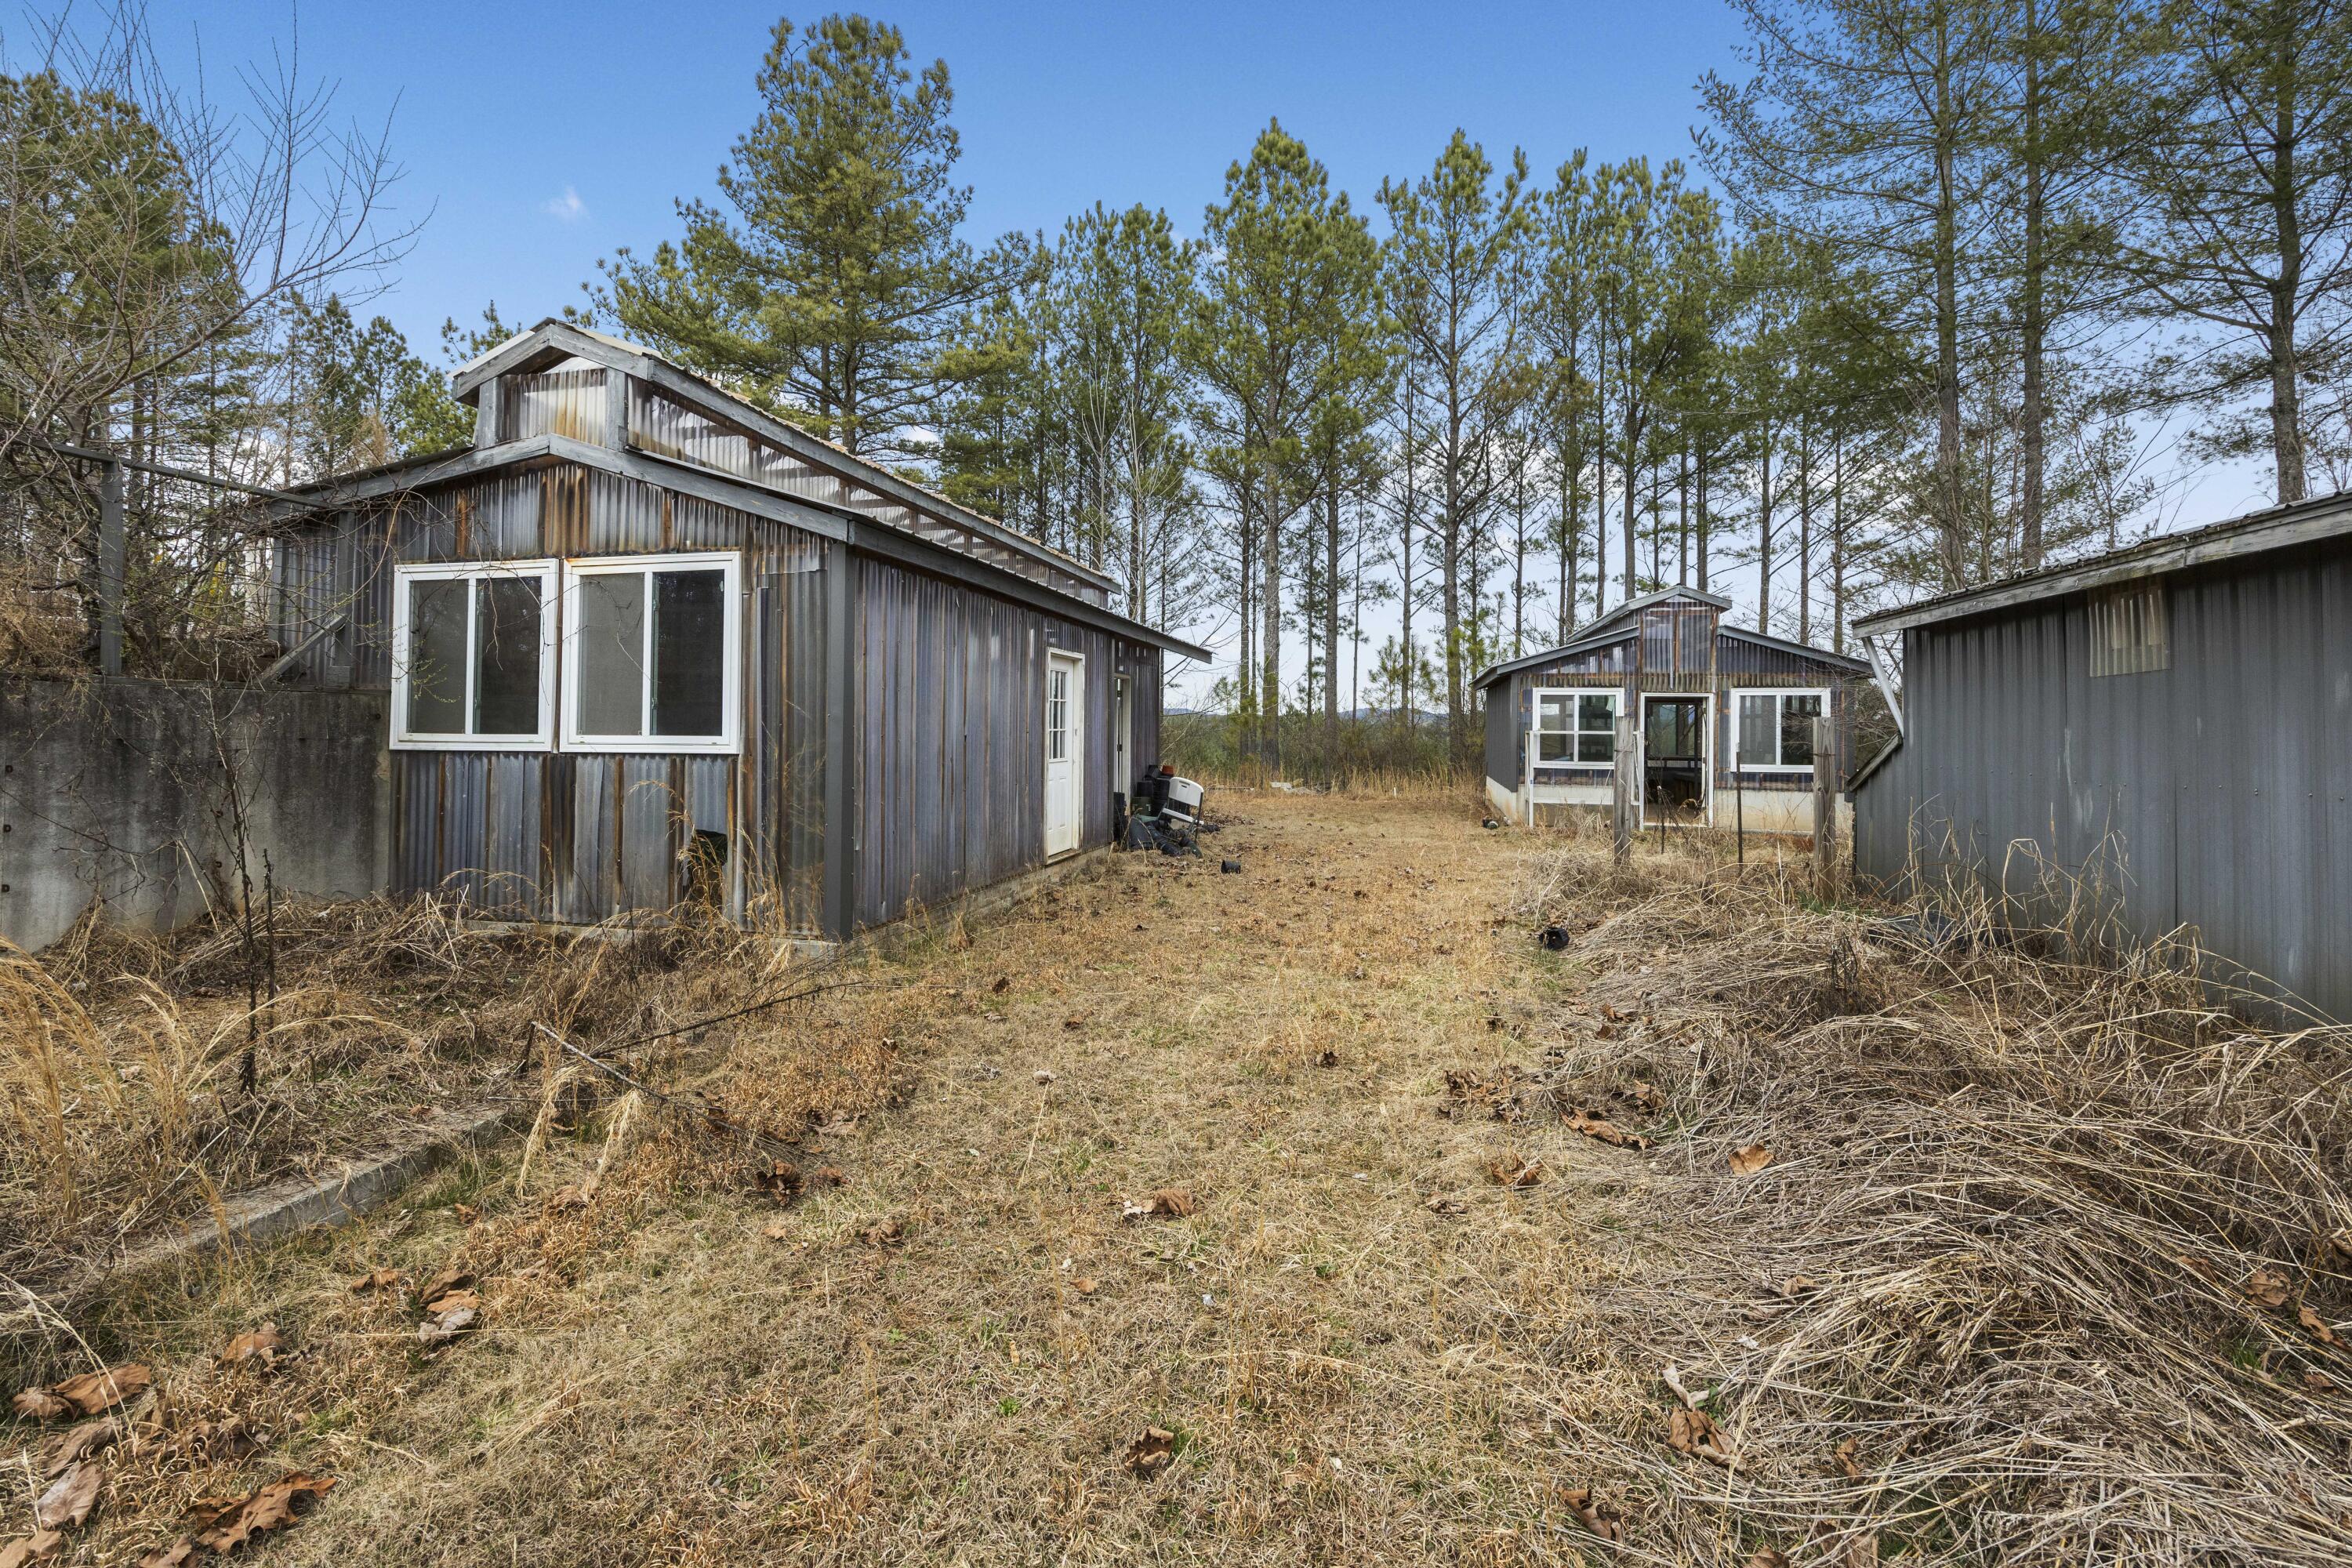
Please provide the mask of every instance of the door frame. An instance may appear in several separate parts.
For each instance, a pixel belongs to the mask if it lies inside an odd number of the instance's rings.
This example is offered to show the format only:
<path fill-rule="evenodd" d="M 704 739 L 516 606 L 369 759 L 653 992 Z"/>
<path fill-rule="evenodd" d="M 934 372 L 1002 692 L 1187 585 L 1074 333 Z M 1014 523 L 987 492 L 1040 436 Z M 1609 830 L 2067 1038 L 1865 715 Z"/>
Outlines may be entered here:
<path fill-rule="evenodd" d="M 1071 805 L 1074 826 L 1070 847 L 1057 851 L 1044 842 L 1048 825 L 1051 788 L 1050 729 L 1041 733 L 1041 848 L 1045 861 L 1080 851 L 1084 847 L 1084 811 L 1087 730 L 1086 720 L 1086 655 L 1081 651 L 1048 647 L 1046 656 L 1044 707 L 1050 712 L 1051 676 L 1058 659 L 1071 668 L 1072 689 L 1065 723 L 1069 734 L 1067 761 L 1071 770 Z"/>
<path fill-rule="evenodd" d="M 1134 677 L 1125 673 L 1114 673 L 1113 681 L 1110 747 L 1112 779 L 1115 793 L 1131 795 L 1136 777 L 1132 756 L 1132 709 Z"/>
<path fill-rule="evenodd" d="M 1719 714 L 1714 692 L 1662 691 L 1639 693 L 1640 710 L 1636 731 L 1636 773 L 1639 784 L 1635 792 L 1638 824 L 1644 827 L 1652 826 L 1647 816 L 1646 800 L 1647 725 L 1650 704 L 1654 701 L 1696 701 L 1702 704 L 1703 767 L 1702 773 L 1706 807 L 1703 822 L 1711 826 L 1715 820 L 1717 791 L 1716 773 L 1716 723 Z"/>

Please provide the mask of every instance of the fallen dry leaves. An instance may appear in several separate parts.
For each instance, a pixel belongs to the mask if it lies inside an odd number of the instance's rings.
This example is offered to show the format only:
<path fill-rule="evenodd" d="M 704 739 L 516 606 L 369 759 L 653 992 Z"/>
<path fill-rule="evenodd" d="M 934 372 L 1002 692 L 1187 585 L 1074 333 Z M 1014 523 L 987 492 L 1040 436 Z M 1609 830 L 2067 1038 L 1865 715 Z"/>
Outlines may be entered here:
<path fill-rule="evenodd" d="M 1170 1430 L 1156 1426 L 1148 1426 L 1128 1446 L 1121 1463 L 1128 1471 L 1142 1479 L 1153 1479 L 1171 1465 L 1174 1458 L 1174 1434 Z"/>
<path fill-rule="evenodd" d="M 1736 1174 L 1744 1176 L 1758 1173 L 1770 1165 L 1776 1157 L 1772 1149 L 1759 1143 L 1751 1143 L 1732 1152 L 1728 1158 L 1729 1168 Z"/>
<path fill-rule="evenodd" d="M 2265 1308 L 2277 1308 L 2285 1305 L 2291 1291 L 2291 1282 L 2283 1272 L 2265 1267 L 2257 1267 L 2249 1273 L 2244 1282 L 2244 1292 L 2253 1300 Z"/>
<path fill-rule="evenodd" d="M 398 1289 L 401 1278 L 399 1270 L 383 1267 L 354 1279 L 350 1288 L 352 1294 L 364 1294 L 393 1291 Z"/>
<path fill-rule="evenodd" d="M 92 1457 L 114 1443 L 121 1434 L 119 1423 L 111 1416 L 101 1416 L 79 1424 L 54 1441 L 45 1458 L 44 1478 L 55 1478 L 74 1463 Z"/>
<path fill-rule="evenodd" d="M 104 1479 L 103 1467 L 98 1460 L 86 1458 L 71 1462 L 36 1501 L 34 1510 L 36 1528 L 50 1531 L 80 1527 L 95 1506 Z"/>
<path fill-rule="evenodd" d="M 1622 1542 L 1624 1537 L 1621 1516 L 1614 1507 L 1596 1499 L 1589 1487 L 1564 1489 L 1560 1495 L 1565 1503 L 1589 1531 L 1601 1539 L 1613 1542 Z"/>
<path fill-rule="evenodd" d="M 754 1170 L 753 1178 L 756 1189 L 782 1205 L 789 1205 L 800 1196 L 803 1184 L 803 1175 L 795 1164 L 782 1159 L 774 1159 L 768 1165 Z"/>
<path fill-rule="evenodd" d="M 1513 1188 L 1522 1188 L 1535 1184 L 1543 1179 L 1544 1170 L 1541 1161 L 1524 1157 L 1515 1151 L 1490 1160 L 1487 1166 L 1488 1177 L 1497 1184 Z"/>
<path fill-rule="evenodd" d="M 1727 1469 L 1736 1468 L 1738 1462 L 1718 1424 L 1704 1411 L 1685 1406 L 1672 1411 L 1667 1443 L 1677 1451 L 1698 1457 Z"/>
<path fill-rule="evenodd" d="M 1644 1135 L 1628 1132 L 1608 1120 L 1580 1110 L 1569 1116 L 1568 1123 L 1572 1130 L 1585 1136 L 1612 1146 L 1638 1150 L 1646 1150 L 1653 1146 L 1653 1141 Z"/>
<path fill-rule="evenodd" d="M 229 1369 L 254 1363 L 264 1371 L 273 1370 L 286 1349 L 286 1342 L 274 1322 L 267 1322 L 259 1329 L 235 1336 L 216 1359 L 221 1368 Z"/>
<path fill-rule="evenodd" d="M 1127 1200 L 1122 1205 L 1122 1218 L 1131 1221 L 1155 1217 L 1177 1218 L 1189 1216 L 1197 1211 L 1197 1203 L 1187 1188 L 1162 1188 L 1141 1200 Z"/>
<path fill-rule="evenodd" d="M 2307 1304 L 2298 1309 L 2298 1320 L 2302 1326 L 2311 1332 L 2323 1345 L 2336 1346 L 2342 1342 L 2340 1337 L 2324 1317 Z"/>
<path fill-rule="evenodd" d="M 12 1408 L 20 1418 L 30 1420 L 52 1419 L 78 1412 L 86 1416 L 96 1415 L 146 1390 L 153 1381 L 151 1370 L 144 1363 L 130 1363 L 78 1375 L 46 1387 L 23 1390 L 12 1399 Z"/>
<path fill-rule="evenodd" d="M 148 1555 L 141 1568 L 173 1568 L 191 1560 L 196 1546 L 219 1554 L 232 1552 L 257 1536 L 292 1525 L 303 1510 L 337 1484 L 336 1479 L 290 1471 L 239 1499 L 200 1500 L 190 1507 L 188 1521 L 190 1533 Z"/>
<path fill-rule="evenodd" d="M 32 1535 L 18 1538 L 0 1546 L 0 1568 L 25 1568 L 28 1564 L 45 1561 L 54 1555 L 63 1540 L 61 1532 L 51 1530 L 37 1530 Z"/>

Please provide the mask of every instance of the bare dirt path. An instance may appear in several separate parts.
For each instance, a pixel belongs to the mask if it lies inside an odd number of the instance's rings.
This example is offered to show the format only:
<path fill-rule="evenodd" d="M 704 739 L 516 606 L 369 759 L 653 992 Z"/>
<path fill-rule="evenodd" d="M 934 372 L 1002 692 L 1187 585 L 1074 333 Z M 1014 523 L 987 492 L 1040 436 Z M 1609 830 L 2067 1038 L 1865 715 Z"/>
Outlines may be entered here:
<path fill-rule="evenodd" d="M 1538 1060 L 1562 972 L 1497 916 L 1526 871 L 1527 837 L 1488 831 L 1460 804 L 1248 798 L 1202 862 L 1133 856 L 971 932 L 944 931 L 883 962 L 838 1006 L 734 1047 L 727 1105 L 833 1101 L 803 1169 L 826 1161 L 844 1175 L 783 1209 L 661 1137 L 625 1152 L 585 1211 L 545 1195 L 593 1164 L 602 1123 L 547 1152 L 519 1197 L 513 1164 L 441 1181 L 378 1222 L 265 1257 L 229 1282 L 205 1322 L 169 1324 L 196 1341 L 267 1313 L 348 1370 L 275 1392 L 278 1459 L 341 1478 L 327 1504 L 274 1547 L 285 1562 L 578 1563 L 582 1562 L 1573 1561 L 1579 1533 L 1559 1500 L 1575 1465 L 1546 1411 L 1612 1371 L 1579 1335 L 1577 1305 L 1604 1267 L 1578 1239 L 1615 1225 L 1632 1160 L 1564 1130 L 1448 1117 L 1447 1072 Z M 388 1261 L 419 1277 L 451 1260 L 481 1273 L 486 1327 L 436 1353 L 405 1349 L 414 1315 L 348 1294 L 351 1277 Z M 1544 1162 L 1546 1180 L 1509 1189 L 1487 1167 L 1508 1155 Z M 845 1072 L 866 1090 L 898 1102 L 847 1116 Z"/>

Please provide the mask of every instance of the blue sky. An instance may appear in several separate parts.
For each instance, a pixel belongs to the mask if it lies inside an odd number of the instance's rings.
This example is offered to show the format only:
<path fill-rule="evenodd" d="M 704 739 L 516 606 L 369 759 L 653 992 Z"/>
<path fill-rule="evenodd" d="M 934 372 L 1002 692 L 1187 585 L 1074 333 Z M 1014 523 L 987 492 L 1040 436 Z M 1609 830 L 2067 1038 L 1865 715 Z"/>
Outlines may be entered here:
<path fill-rule="evenodd" d="M 1540 174 L 1580 144 L 1601 158 L 1687 155 L 1698 74 L 1730 63 L 1737 29 L 1721 0 L 1659 4 L 1255 5 L 961 5 L 909 0 L 873 7 L 902 28 L 918 60 L 945 58 L 951 72 L 975 233 L 1046 228 L 1093 202 L 1163 205 L 1187 232 L 1269 116 L 1298 133 L 1360 202 L 1385 175 L 1423 171 L 1457 124 L 1496 153 L 1522 145 Z M 673 199 L 707 192 L 731 141 L 757 112 L 752 76 L 779 12 L 773 5 L 288 5 L 285 0 L 152 0 L 151 20 L 175 69 L 202 56 L 217 94 L 233 67 L 298 41 L 304 74 L 339 82 L 342 110 L 373 127 L 392 114 L 392 144 L 407 171 L 397 201 L 431 220 L 377 309 L 428 350 L 445 316 L 468 319 L 493 297 L 509 319 L 533 320 L 575 300 L 597 257 L 676 233 Z"/>
<path fill-rule="evenodd" d="M 1736 75 L 1741 29 L 1723 0 L 1401 3 L 992 5 L 893 0 L 873 10 L 900 26 L 919 63 L 944 57 L 950 69 L 975 239 L 1013 229 L 1050 231 L 1090 203 L 1163 206 L 1188 234 L 1266 120 L 1276 116 L 1366 205 L 1383 176 L 1421 174 L 1458 125 L 1499 159 L 1521 146 L 1540 180 L 1579 146 L 1597 159 L 1692 157 L 1697 79 L 1711 68 Z M 757 113 L 753 77 L 779 12 L 771 5 L 525 4 L 289 5 L 287 0 L 148 0 L 159 49 L 183 81 L 202 63 L 216 98 L 236 98 L 236 68 L 298 50 L 305 77 L 337 83 L 341 113 L 373 130 L 390 117 L 389 142 L 404 170 L 394 220 L 430 218 L 372 309 L 388 316 L 430 358 L 445 317 L 470 324 L 493 299 L 509 322 L 530 322 L 576 300 L 598 258 L 676 235 L 675 199 L 709 194 L 730 143 Z M 2205 471 L 2168 521 L 2207 521 L 2264 502 L 2263 477 L 2242 466 Z M 1745 600 L 1753 589 L 1745 569 L 1717 584 Z M 26 40 L 21 23 L 2 38 L 13 67 Z M 1367 628 L 1373 644 L 1394 629 L 1392 610 Z"/>

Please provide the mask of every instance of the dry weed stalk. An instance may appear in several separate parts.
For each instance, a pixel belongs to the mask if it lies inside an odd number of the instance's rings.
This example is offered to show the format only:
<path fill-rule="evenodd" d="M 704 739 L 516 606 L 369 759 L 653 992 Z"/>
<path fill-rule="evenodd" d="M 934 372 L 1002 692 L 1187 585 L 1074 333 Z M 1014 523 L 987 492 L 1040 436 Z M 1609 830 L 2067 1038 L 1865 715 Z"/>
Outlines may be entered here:
<path fill-rule="evenodd" d="M 1570 925 L 1567 961 L 1599 971 L 1590 998 L 1625 1022 L 1577 1031 L 1554 1053 L 1560 1103 L 1664 1095 L 1651 1123 L 1666 1181 L 1644 1253 L 1676 1257 L 1673 1271 L 1638 1270 L 1601 1309 L 1612 1335 L 1682 1366 L 1739 1460 L 1730 1471 L 1678 1458 L 1661 1441 L 1561 1412 L 1606 1469 L 1652 1500 L 1633 1541 L 1662 1561 L 1736 1563 L 1768 1546 L 1801 1561 L 1868 1561 L 1906 1547 L 1933 1561 L 2024 1563 L 2336 1563 L 2352 1551 L 2352 1367 L 2331 1327 L 2352 1311 L 2351 1032 L 2314 1023 L 2264 1029 L 2239 1021 L 2163 953 L 2088 953 L 2064 934 L 2087 926 L 2069 910 L 2054 932 L 2005 934 L 1985 903 L 1890 918 L 1816 904 L 1769 865 L 1739 879 L 1702 856 L 1652 858 L 1621 872 L 1594 852 L 1569 849 L 1545 861 L 1521 912 Z M 1735 1174 L 1726 1152 L 1759 1143 L 1775 1152 L 1768 1169 Z"/>

